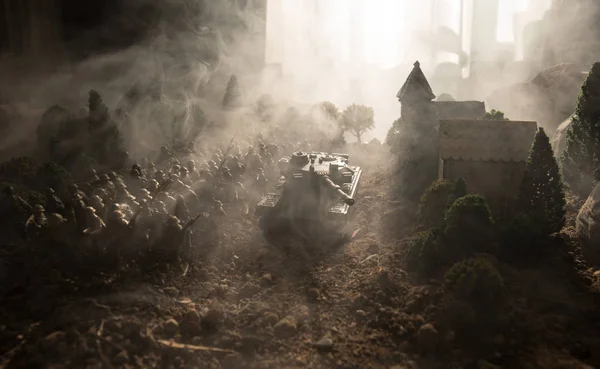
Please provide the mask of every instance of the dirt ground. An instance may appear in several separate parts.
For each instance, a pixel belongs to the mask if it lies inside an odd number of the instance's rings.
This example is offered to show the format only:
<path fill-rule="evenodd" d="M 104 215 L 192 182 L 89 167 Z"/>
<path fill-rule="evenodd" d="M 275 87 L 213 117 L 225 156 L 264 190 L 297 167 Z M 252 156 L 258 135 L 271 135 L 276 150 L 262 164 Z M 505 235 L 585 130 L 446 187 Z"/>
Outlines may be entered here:
<path fill-rule="evenodd" d="M 395 221 L 395 204 L 388 200 L 389 182 L 386 168 L 373 168 L 365 173 L 356 205 L 356 235 L 346 246 L 335 248 L 303 245 L 291 238 L 274 245 L 264 242 L 253 215 L 231 214 L 221 226 L 221 242 L 208 262 L 177 278 L 165 274 L 142 282 L 101 283 L 83 287 L 56 271 L 48 271 L 23 279 L 21 288 L 4 297 L 0 307 L 0 368 L 361 368 L 425 369 L 462 368 L 600 368 L 599 275 L 578 261 L 575 251 L 541 269 L 515 269 L 498 262 L 510 293 L 510 304 L 503 309 L 501 324 L 479 320 L 471 328 L 472 340 L 457 339 L 453 332 L 443 328 L 444 295 L 440 279 L 419 282 L 402 270 L 402 251 L 412 226 L 410 215 Z M 467 307 L 458 307 L 454 319 L 468 321 L 471 313 Z M 394 237 L 389 236 L 389 224 L 396 226 Z"/>

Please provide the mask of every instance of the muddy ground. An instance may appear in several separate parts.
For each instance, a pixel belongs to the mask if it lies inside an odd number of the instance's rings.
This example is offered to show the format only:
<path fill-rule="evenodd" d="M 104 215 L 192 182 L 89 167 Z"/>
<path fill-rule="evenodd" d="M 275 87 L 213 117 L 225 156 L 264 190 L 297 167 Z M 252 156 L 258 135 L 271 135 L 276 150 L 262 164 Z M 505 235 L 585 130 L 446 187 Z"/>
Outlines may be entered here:
<path fill-rule="evenodd" d="M 85 286 L 55 270 L 39 270 L 34 275 L 7 277 L 21 286 L 3 299 L 0 305 L 0 367 L 11 368 L 391 368 L 397 369 L 476 368 L 600 368 L 599 282 L 593 271 L 578 261 L 576 249 L 566 251 L 562 257 L 535 268 L 512 268 L 495 259 L 509 289 L 509 303 L 498 312 L 499 319 L 473 319 L 468 306 L 447 307 L 441 278 L 420 282 L 402 270 L 402 253 L 413 226 L 414 214 L 403 214 L 389 198 L 389 175 L 385 168 L 375 168 L 366 172 L 357 202 L 356 237 L 343 247 L 325 249 L 317 245 L 307 246 L 287 238 L 276 246 L 264 242 L 253 215 L 232 214 L 222 224 L 220 245 L 207 262 L 191 269 L 185 277 L 175 277 L 167 273 L 149 278 L 114 282 L 96 280 Z M 460 338 L 452 330 L 446 329 L 444 319 L 470 322 L 470 336 L 463 333 Z"/>

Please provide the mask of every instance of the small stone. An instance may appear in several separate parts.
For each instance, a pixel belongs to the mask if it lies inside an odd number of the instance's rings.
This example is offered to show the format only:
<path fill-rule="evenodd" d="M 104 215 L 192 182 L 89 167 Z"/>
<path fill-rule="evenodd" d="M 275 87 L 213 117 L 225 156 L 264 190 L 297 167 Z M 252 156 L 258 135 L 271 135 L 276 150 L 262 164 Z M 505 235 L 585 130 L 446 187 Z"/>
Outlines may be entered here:
<path fill-rule="evenodd" d="M 316 288 L 311 288 L 307 290 L 307 298 L 308 302 L 313 303 L 317 302 L 319 300 L 320 294 L 319 290 Z"/>
<path fill-rule="evenodd" d="M 173 287 L 167 287 L 163 289 L 163 293 L 169 296 L 174 297 L 179 295 L 179 291 L 177 288 Z"/>
<path fill-rule="evenodd" d="M 293 336 L 297 333 L 297 327 L 296 320 L 291 316 L 287 316 L 278 322 L 274 327 L 274 333 L 277 338 L 284 339 L 289 338 Z"/>
<path fill-rule="evenodd" d="M 123 365 L 129 362 L 129 357 L 126 351 L 122 351 L 114 357 L 113 362 L 116 365 Z"/>
<path fill-rule="evenodd" d="M 422 326 L 419 330 L 417 339 L 419 346 L 422 350 L 430 352 L 436 349 L 438 344 L 439 338 L 439 333 L 435 327 L 431 323 L 427 323 Z"/>
<path fill-rule="evenodd" d="M 272 312 L 266 312 L 264 316 L 265 324 L 266 322 L 269 326 L 273 326 L 279 322 L 279 316 L 276 314 Z"/>
<path fill-rule="evenodd" d="M 238 369 L 242 367 L 243 365 L 243 359 L 240 353 L 230 353 L 222 360 L 221 365 L 222 369 Z"/>
<path fill-rule="evenodd" d="M 263 287 L 268 287 L 272 286 L 275 282 L 275 280 L 272 274 L 268 273 L 261 276 L 261 278 L 259 280 L 259 284 Z"/>
<path fill-rule="evenodd" d="M 333 341 L 330 337 L 326 336 L 322 338 L 317 342 L 312 345 L 318 350 L 322 352 L 331 352 L 333 349 Z"/>
<path fill-rule="evenodd" d="M 256 282 L 250 281 L 244 284 L 240 289 L 238 294 L 239 298 L 250 298 L 257 294 L 257 293 L 261 291 L 261 287 Z"/>
<path fill-rule="evenodd" d="M 163 333 L 169 337 L 172 337 L 176 335 L 179 329 L 179 325 L 175 319 L 171 318 L 166 321 L 163 326 Z"/>
<path fill-rule="evenodd" d="M 66 336 L 66 333 L 62 331 L 57 331 L 50 334 L 45 337 L 42 344 L 45 349 L 51 349 L 55 347 L 60 342 L 64 340 Z"/>
<path fill-rule="evenodd" d="M 358 320 L 362 320 L 366 319 L 367 315 L 367 313 L 363 310 L 356 310 L 355 315 L 356 313 L 356 317 Z"/>

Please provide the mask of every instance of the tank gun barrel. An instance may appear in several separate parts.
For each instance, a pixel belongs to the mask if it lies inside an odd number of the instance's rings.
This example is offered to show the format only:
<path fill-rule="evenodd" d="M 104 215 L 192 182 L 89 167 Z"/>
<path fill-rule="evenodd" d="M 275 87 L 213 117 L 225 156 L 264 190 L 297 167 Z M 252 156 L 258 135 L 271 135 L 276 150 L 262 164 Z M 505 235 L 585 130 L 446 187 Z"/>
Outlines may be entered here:
<path fill-rule="evenodd" d="M 354 205 L 355 201 L 354 199 L 343 191 L 340 186 L 336 185 L 329 177 L 330 176 L 323 176 L 322 179 L 325 187 L 332 191 L 336 194 L 341 197 L 342 201 L 346 204 L 350 206 Z"/>

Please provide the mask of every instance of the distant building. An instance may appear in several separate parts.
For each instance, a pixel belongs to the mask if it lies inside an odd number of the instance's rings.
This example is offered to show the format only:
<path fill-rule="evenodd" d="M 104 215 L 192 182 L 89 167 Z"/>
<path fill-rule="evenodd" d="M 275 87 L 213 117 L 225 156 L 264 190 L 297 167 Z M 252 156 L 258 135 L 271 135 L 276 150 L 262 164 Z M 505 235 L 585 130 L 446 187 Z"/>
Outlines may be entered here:
<path fill-rule="evenodd" d="M 485 113 L 485 103 L 478 101 L 430 101 L 435 97 L 417 62 L 415 67 L 397 96 L 402 104 L 402 120 L 407 127 L 404 134 L 412 136 L 400 138 L 410 141 L 409 151 L 423 152 L 427 155 L 415 156 L 413 152 L 403 152 L 413 157 L 421 176 L 430 180 L 429 172 L 430 168 L 429 161 L 430 153 L 434 153 L 437 161 L 437 177 L 452 180 L 464 178 L 471 193 L 480 194 L 486 198 L 495 217 L 506 217 L 512 213 L 526 165 L 531 145 L 537 129 L 537 123 L 532 121 L 499 121 L 479 120 Z M 420 186 L 425 184 L 419 180 Z"/>
<path fill-rule="evenodd" d="M 495 216 L 504 216 L 512 213 L 522 179 L 525 170 L 530 148 L 537 129 L 537 123 L 530 121 L 499 121 L 477 120 L 440 120 L 440 156 L 438 177 L 453 180 L 460 178 L 465 179 L 470 192 L 480 194 L 486 197 Z"/>

